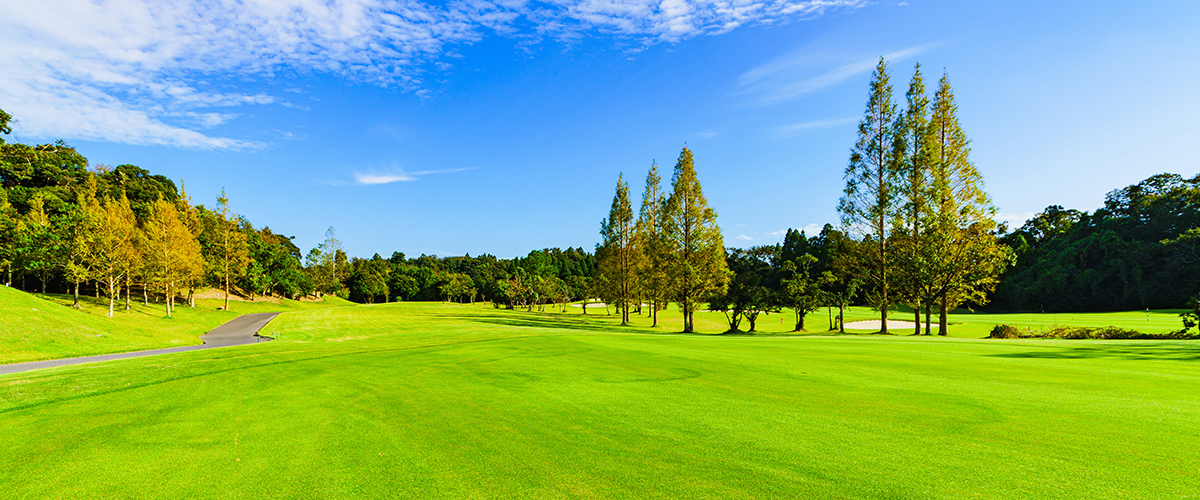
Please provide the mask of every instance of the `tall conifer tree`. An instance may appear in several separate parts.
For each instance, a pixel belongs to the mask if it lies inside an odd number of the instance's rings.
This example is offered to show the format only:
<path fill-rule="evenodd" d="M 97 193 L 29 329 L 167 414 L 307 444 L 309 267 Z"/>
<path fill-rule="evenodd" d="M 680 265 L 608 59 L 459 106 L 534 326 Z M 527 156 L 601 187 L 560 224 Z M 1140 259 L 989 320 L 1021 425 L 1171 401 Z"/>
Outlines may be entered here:
<path fill-rule="evenodd" d="M 898 183 L 897 190 L 898 213 L 896 219 L 895 253 L 897 258 L 897 288 L 899 299 L 913 306 L 915 327 L 914 334 L 921 334 L 921 309 L 924 304 L 928 316 L 929 278 L 928 265 L 930 261 L 927 228 L 930 216 L 930 181 L 932 161 L 930 153 L 931 131 L 929 124 L 929 102 L 919 64 L 917 64 L 906 95 L 906 111 L 898 117 L 893 141 L 895 168 Z"/>
<path fill-rule="evenodd" d="M 929 146 L 932 163 L 930 172 L 931 202 L 931 219 L 928 232 L 932 258 L 929 263 L 932 296 L 939 302 L 939 335 L 947 335 L 947 313 L 950 308 L 967 301 L 981 304 L 987 300 L 987 292 L 994 290 L 999 276 L 1011 261 L 1011 251 L 996 239 L 995 208 L 983 188 L 983 179 L 969 157 L 969 142 L 957 119 L 957 107 L 948 77 L 943 74 L 931 109 Z"/>
<path fill-rule="evenodd" d="M 635 229 L 641 258 L 638 269 L 639 283 L 645 297 L 650 303 L 653 326 L 657 326 L 659 311 L 666 306 L 669 292 L 669 280 L 666 272 L 667 266 L 667 243 L 664 232 L 665 196 L 661 186 L 661 178 L 656 165 L 653 161 L 647 176 L 638 220 Z"/>
<path fill-rule="evenodd" d="M 897 107 L 892 101 L 892 91 L 885 60 L 881 57 L 870 81 L 870 95 L 863 118 L 858 127 L 858 137 L 845 172 L 846 186 L 838 208 L 842 222 L 848 232 L 858 233 L 863 239 L 856 259 L 870 291 L 867 297 L 868 302 L 881 312 L 881 333 L 887 334 L 887 308 L 894 302 L 890 293 L 894 287 L 891 274 L 895 265 L 895 259 L 889 247 L 896 200 L 896 182 L 894 154 L 894 129 L 897 118 Z"/>
<path fill-rule="evenodd" d="M 669 244 L 669 273 L 673 286 L 673 296 L 683 312 L 685 333 L 694 332 L 694 312 L 700 303 L 712 295 L 724 292 L 728 284 L 729 276 L 721 232 L 716 222 L 717 213 L 708 206 L 695 171 L 693 156 L 690 150 L 684 147 L 676 164 L 672 180 L 672 193 L 666 203 L 665 230 Z"/>
<path fill-rule="evenodd" d="M 615 305 L 621 313 L 623 326 L 628 324 L 630 317 L 629 313 L 635 290 L 635 268 L 637 261 L 637 248 L 634 236 L 634 219 L 629 196 L 629 188 L 622 175 L 618 179 L 614 197 L 608 218 L 604 219 L 601 224 L 602 248 L 599 264 L 603 276 L 609 287 L 608 296 L 615 299 Z"/>

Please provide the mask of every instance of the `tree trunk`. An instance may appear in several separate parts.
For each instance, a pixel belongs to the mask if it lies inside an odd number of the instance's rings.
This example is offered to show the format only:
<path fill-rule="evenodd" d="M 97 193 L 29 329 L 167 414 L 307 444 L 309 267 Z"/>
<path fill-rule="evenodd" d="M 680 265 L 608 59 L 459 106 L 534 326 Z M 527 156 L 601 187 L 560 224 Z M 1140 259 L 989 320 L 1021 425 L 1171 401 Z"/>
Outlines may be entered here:
<path fill-rule="evenodd" d="M 921 307 L 919 299 L 914 308 L 915 319 L 914 323 L 915 323 L 913 335 L 921 335 Z"/>
<path fill-rule="evenodd" d="M 130 299 L 131 288 L 130 279 L 127 275 L 126 277 L 125 282 L 125 310 L 131 310 Z"/>
<path fill-rule="evenodd" d="M 143 298 L 144 306 L 148 306 L 149 305 L 148 296 L 148 286 L 145 284 L 143 284 Z"/>
<path fill-rule="evenodd" d="M 803 331 L 805 328 L 805 320 L 806 314 L 797 310 L 797 319 L 795 329 L 794 331 L 797 332 Z"/>
<path fill-rule="evenodd" d="M 588 300 L 586 297 L 582 303 L 582 305 L 583 315 L 587 315 L 586 308 L 587 308 Z"/>
<path fill-rule="evenodd" d="M 109 306 L 108 317 L 113 317 L 114 305 L 114 285 L 113 281 L 109 281 L 108 285 L 109 291 Z"/>
<path fill-rule="evenodd" d="M 658 320 L 657 316 L 658 316 L 659 309 L 658 305 L 654 304 L 656 305 L 652 305 L 652 308 L 651 313 L 653 318 L 653 322 L 652 327 L 657 327 Z"/>
<path fill-rule="evenodd" d="M 229 302 L 229 278 L 228 273 L 226 273 L 224 283 L 224 310 L 227 311 L 229 310 L 228 304 Z"/>
<path fill-rule="evenodd" d="M 929 303 L 924 304 L 925 312 L 925 335 L 931 335 L 931 309 L 932 305 Z"/>
<path fill-rule="evenodd" d="M 77 281 L 74 285 L 74 294 L 73 292 L 74 300 L 73 307 L 79 308 L 79 285 Z"/>
<path fill-rule="evenodd" d="M 947 327 L 947 312 L 948 300 L 944 293 L 941 298 L 939 320 L 939 336 L 948 336 Z"/>
<path fill-rule="evenodd" d="M 749 322 L 750 326 L 748 332 L 752 333 L 756 332 L 756 326 L 757 314 L 748 317 Z"/>
<path fill-rule="evenodd" d="M 839 303 L 839 314 L 837 318 L 839 333 L 845 333 L 844 324 L 844 310 L 845 306 Z"/>

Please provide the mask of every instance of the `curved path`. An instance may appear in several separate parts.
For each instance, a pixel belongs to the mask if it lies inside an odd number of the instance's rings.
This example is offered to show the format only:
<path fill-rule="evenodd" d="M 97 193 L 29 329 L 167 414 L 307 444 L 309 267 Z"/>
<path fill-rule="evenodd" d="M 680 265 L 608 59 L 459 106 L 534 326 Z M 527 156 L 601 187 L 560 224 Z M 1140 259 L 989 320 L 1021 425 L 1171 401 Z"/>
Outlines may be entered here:
<path fill-rule="evenodd" d="M 39 369 L 111 360 L 132 358 L 162 354 L 232 346 L 259 342 L 266 340 L 274 340 L 269 337 L 260 337 L 256 334 L 279 313 L 256 313 L 239 316 L 200 336 L 204 344 L 198 345 L 111 354 L 0 365 L 0 375 Z"/>

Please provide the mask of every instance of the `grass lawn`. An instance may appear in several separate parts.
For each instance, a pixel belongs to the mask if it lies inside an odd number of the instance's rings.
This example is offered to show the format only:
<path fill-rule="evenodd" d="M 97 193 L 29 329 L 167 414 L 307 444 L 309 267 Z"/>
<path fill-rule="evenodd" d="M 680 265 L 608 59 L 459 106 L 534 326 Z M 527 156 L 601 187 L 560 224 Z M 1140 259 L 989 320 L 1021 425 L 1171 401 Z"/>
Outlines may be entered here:
<path fill-rule="evenodd" d="M 217 310 L 224 302 L 214 299 L 197 300 L 195 309 L 178 303 L 173 318 L 166 318 L 163 304 L 144 305 L 138 300 L 133 301 L 131 310 L 125 312 L 123 302 L 119 303 L 112 318 L 107 317 L 108 299 L 81 296 L 81 308 L 68 307 L 74 302 L 71 296 L 31 294 L 7 287 L 0 287 L 0 364 L 23 362 L 200 344 L 198 336 L 239 315 L 248 313 L 304 310 L 349 304 L 333 296 L 322 302 L 300 302 L 283 299 L 276 303 L 263 300 L 251 302 L 230 301 L 230 311 Z"/>
<path fill-rule="evenodd" d="M 634 327 L 618 327 L 613 316 L 495 310 L 485 305 L 391 304 L 298 311 L 282 315 L 267 327 L 277 342 L 59 368 L 0 377 L 0 496 L 39 498 L 215 497 L 226 498 L 948 498 L 1195 498 L 1200 485 L 1200 343 L 1185 341 L 1097 341 L 993 340 L 894 336 L 676 335 L 677 313 L 665 312 L 670 328 L 650 329 L 640 317 Z M 703 331 L 720 331 L 721 315 L 704 313 L 696 321 Z"/>

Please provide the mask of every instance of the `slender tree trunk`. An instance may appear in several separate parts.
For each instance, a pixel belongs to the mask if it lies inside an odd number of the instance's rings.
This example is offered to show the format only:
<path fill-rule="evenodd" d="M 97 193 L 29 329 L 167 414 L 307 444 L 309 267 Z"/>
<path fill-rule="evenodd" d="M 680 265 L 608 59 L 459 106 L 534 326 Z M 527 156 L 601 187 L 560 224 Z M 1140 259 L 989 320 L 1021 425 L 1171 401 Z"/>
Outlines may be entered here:
<path fill-rule="evenodd" d="M 114 292 L 114 282 L 110 280 L 108 284 L 109 294 L 109 306 L 108 317 L 113 317 L 114 307 Z"/>
<path fill-rule="evenodd" d="M 915 320 L 914 331 L 913 335 L 921 335 L 921 305 L 918 299 L 914 308 Z"/>
<path fill-rule="evenodd" d="M 837 318 L 839 333 L 845 333 L 844 324 L 844 310 L 845 306 L 843 304 L 839 304 L 839 314 Z"/>
<path fill-rule="evenodd" d="M 224 310 L 227 311 L 229 310 L 229 278 L 228 271 L 226 268 L 226 272 L 224 278 Z"/>
<path fill-rule="evenodd" d="M 931 335 L 931 309 L 932 307 L 930 303 L 926 303 L 924 306 L 925 312 L 925 335 Z"/>
<path fill-rule="evenodd" d="M 148 285 L 144 283 L 143 284 L 143 298 L 144 306 L 148 306 L 149 305 L 148 296 Z"/>
<path fill-rule="evenodd" d="M 125 284 L 125 297 L 124 295 L 125 303 L 125 310 L 131 310 L 130 299 L 131 287 L 130 278 L 126 275 Z"/>
<path fill-rule="evenodd" d="M 77 281 L 74 285 L 74 293 L 73 291 L 74 300 L 73 307 L 79 308 L 79 287 L 80 285 Z"/>
<path fill-rule="evenodd" d="M 947 313 L 948 299 L 944 293 L 941 298 L 939 320 L 939 336 L 948 336 L 947 327 Z"/>
<path fill-rule="evenodd" d="M 652 312 L 653 322 L 652 327 L 658 327 L 658 318 L 659 306 L 656 304 L 652 305 L 652 309 L 651 314 Z"/>

